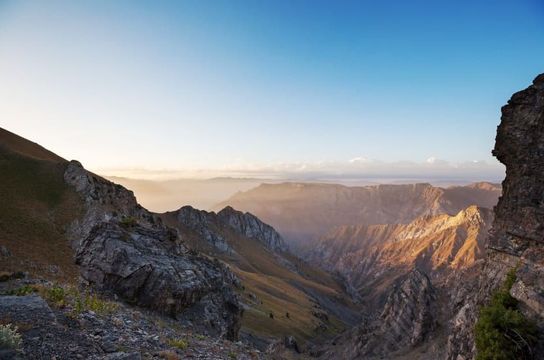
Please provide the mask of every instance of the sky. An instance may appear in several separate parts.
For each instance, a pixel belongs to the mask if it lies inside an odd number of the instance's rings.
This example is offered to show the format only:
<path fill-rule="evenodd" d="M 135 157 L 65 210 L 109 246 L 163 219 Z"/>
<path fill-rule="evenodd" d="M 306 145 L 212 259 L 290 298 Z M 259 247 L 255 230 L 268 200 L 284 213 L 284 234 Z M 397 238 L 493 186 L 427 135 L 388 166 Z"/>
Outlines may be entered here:
<path fill-rule="evenodd" d="M 491 181 L 502 178 L 505 169 L 490 155 L 501 108 L 513 93 L 527 87 L 538 73 L 544 72 L 544 4 L 541 0 L 375 1 L 262 0 L 128 1 L 20 1 L 0 0 L 0 126 L 37 142 L 67 159 L 79 159 L 86 167 L 103 174 L 150 178 L 229 176 L 322 178 L 363 177 L 467 177 Z"/>

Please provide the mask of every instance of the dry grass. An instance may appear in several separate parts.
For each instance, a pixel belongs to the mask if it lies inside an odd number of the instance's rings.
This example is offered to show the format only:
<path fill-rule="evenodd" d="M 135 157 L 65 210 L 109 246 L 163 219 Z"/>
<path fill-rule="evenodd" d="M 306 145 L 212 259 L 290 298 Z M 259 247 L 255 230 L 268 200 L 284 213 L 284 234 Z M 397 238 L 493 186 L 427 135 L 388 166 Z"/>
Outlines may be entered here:
<path fill-rule="evenodd" d="M 179 360 L 181 359 L 178 354 L 174 351 L 170 350 L 163 350 L 158 353 L 159 357 L 160 357 L 167 360 Z"/>
<path fill-rule="evenodd" d="M 324 296 L 340 299 L 344 298 L 345 303 L 356 308 L 343 294 L 341 286 L 330 275 L 323 271 L 309 266 L 290 254 L 282 255 L 296 267 L 297 272 L 287 268 L 278 261 L 275 256 L 257 241 L 240 237 L 230 232 L 230 243 L 237 255 L 216 254 L 230 264 L 233 271 L 242 280 L 245 290 L 241 294 L 249 303 L 253 302 L 248 296 L 250 292 L 257 296 L 258 304 L 245 312 L 242 321 L 243 328 L 258 335 L 267 337 L 271 336 L 280 337 L 287 335 L 293 335 L 301 343 L 316 336 L 316 328 L 321 322 L 311 314 L 315 304 L 307 293 L 302 289 L 310 289 Z M 343 330 L 345 326 L 341 321 L 333 316 L 329 316 L 326 333 L 330 336 Z M 288 318 L 285 313 L 290 313 Z M 273 318 L 269 317 L 272 312 Z M 228 233 L 228 229 L 223 230 Z"/>
<path fill-rule="evenodd" d="M 78 272 L 73 260 L 73 253 L 65 237 L 66 226 L 80 214 L 81 209 L 80 200 L 77 194 L 65 184 L 63 177 L 66 163 L 47 160 L 39 160 L 33 157 L 26 157 L 0 146 L 0 198 L 2 202 L 0 209 L 0 245 L 6 246 L 13 255 L 0 263 L 0 271 L 27 271 L 31 274 L 55 280 L 74 281 Z"/>

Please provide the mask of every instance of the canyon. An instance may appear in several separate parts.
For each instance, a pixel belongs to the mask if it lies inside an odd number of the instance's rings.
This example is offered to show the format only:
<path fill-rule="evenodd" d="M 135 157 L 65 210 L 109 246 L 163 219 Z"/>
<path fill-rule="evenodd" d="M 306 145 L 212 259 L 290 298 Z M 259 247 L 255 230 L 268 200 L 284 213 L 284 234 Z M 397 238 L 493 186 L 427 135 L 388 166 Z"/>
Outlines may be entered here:
<path fill-rule="evenodd" d="M 0 358 L 176 359 L 181 358 L 224 359 L 310 359 L 471 359 L 477 356 L 474 328 L 482 308 L 488 304 L 509 275 L 514 275 L 508 294 L 517 302 L 520 314 L 533 321 L 539 334 L 544 330 L 543 269 L 543 240 L 544 74 L 536 77 L 530 87 L 513 95 L 503 110 L 493 153 L 506 167 L 506 177 L 502 185 L 485 182 L 440 188 L 429 184 L 346 186 L 333 184 L 289 183 L 263 184 L 236 194 L 207 211 L 180 204 L 177 209 L 159 213 L 142 208 L 132 191 L 85 169 L 78 161 L 67 161 L 39 145 L 0 128 L 0 324 L 16 324 L 22 336 L 22 349 L 0 349 Z M 542 358 L 544 342 L 540 334 L 533 343 L 522 346 L 534 359 Z"/>

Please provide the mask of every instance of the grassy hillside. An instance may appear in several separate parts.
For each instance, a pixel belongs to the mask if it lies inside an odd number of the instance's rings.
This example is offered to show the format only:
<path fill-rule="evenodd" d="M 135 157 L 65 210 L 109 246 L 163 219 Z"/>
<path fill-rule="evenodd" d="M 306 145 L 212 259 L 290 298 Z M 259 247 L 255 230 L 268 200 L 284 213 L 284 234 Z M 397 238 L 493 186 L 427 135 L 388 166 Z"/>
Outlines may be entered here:
<path fill-rule="evenodd" d="M 64 183 L 63 176 L 66 165 L 66 161 L 37 145 L 0 128 L 0 245 L 6 247 L 12 255 L 1 259 L 0 271 L 27 271 L 45 278 L 73 280 L 78 272 L 73 260 L 72 251 L 65 236 L 65 228 L 80 212 L 79 196 Z"/>

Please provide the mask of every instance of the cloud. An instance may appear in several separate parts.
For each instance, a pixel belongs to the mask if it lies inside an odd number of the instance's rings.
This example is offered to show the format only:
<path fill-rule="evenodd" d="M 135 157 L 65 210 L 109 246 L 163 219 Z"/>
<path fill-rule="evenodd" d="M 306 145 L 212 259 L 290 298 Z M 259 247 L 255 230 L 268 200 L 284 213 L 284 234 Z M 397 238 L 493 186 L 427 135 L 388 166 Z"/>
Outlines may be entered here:
<path fill-rule="evenodd" d="M 451 162 L 433 157 L 421 162 L 404 161 L 386 162 L 361 157 L 357 157 L 346 161 L 277 163 L 263 164 L 245 163 L 239 160 L 232 164 L 216 169 L 185 169 L 181 170 L 169 169 L 98 169 L 94 171 L 107 176 L 120 176 L 144 179 L 206 178 L 219 177 L 230 177 L 272 179 L 282 179 L 306 181 L 360 179 L 378 179 L 382 181 L 395 180 L 432 181 L 452 179 L 471 181 L 501 181 L 504 177 L 504 166 L 497 162 L 490 163 L 482 160 L 459 162 Z"/>
<path fill-rule="evenodd" d="M 352 164 L 357 163 L 366 163 L 370 161 L 370 160 L 364 157 L 355 157 L 357 158 L 350 159 L 348 162 Z"/>

